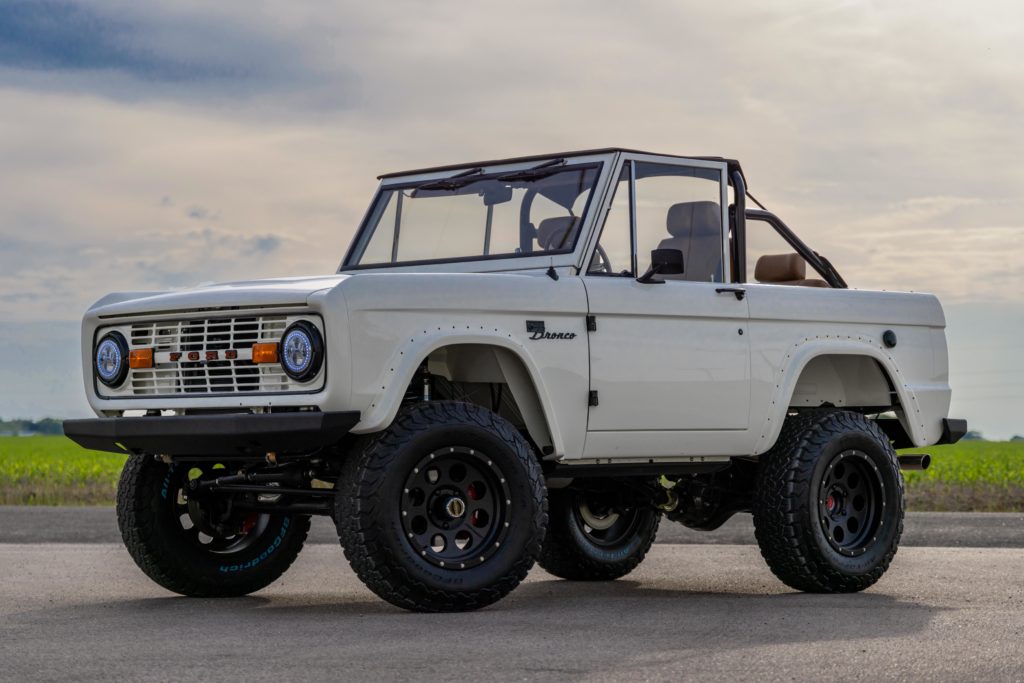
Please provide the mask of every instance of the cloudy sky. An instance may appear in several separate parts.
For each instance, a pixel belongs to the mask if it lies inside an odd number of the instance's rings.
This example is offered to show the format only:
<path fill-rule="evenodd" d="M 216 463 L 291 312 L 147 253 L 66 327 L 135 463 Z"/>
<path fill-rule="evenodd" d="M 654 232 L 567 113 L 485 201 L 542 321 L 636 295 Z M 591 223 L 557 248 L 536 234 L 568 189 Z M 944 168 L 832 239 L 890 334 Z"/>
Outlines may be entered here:
<path fill-rule="evenodd" d="M 877 2 L 818 0 L 770 3 L 536 1 L 492 2 L 177 2 L 0 0 L 0 416 L 86 415 L 78 356 L 78 319 L 89 303 L 111 290 L 178 288 L 212 280 L 333 272 L 382 172 L 440 163 L 587 147 L 622 146 L 684 154 L 732 156 L 743 161 L 752 192 L 834 262 L 854 287 L 934 291 L 943 299 L 949 323 L 955 414 L 993 438 L 1024 432 L 1024 360 L 1018 352 L 1024 331 L 1024 68 L 1024 6 L 1017 2 Z"/>

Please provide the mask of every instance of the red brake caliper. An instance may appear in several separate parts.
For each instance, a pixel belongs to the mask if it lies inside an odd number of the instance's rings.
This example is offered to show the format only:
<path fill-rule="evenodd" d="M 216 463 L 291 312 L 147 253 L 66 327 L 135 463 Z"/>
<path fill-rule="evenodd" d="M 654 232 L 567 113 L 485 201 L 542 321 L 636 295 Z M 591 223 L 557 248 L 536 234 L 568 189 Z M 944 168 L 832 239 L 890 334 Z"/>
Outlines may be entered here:
<path fill-rule="evenodd" d="M 252 513 L 242 523 L 240 531 L 241 535 L 245 535 L 249 533 L 255 526 L 257 522 L 258 518 L 258 513 Z"/>

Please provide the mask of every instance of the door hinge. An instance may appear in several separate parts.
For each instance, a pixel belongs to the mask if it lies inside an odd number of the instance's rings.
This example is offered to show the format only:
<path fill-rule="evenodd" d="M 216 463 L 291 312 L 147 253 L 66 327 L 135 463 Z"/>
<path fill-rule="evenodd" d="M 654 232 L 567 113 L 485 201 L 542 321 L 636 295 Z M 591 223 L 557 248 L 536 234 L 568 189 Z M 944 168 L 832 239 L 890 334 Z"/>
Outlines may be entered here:
<path fill-rule="evenodd" d="M 586 328 L 588 332 L 593 332 L 597 330 L 597 324 L 595 315 L 586 315 Z"/>
<path fill-rule="evenodd" d="M 589 390 L 589 401 L 588 405 L 591 407 L 595 407 L 599 405 L 598 390 Z"/>

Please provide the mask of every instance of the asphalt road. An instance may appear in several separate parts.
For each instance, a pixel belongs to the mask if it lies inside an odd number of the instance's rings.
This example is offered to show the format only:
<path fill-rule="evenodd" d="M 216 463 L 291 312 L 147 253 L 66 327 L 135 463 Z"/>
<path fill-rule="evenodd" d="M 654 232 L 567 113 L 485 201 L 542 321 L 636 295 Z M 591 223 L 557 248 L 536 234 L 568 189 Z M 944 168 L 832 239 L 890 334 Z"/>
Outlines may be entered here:
<path fill-rule="evenodd" d="M 36 507 L 0 506 L 0 543 L 106 543 L 119 544 L 121 540 L 113 508 Z M 902 546 L 1024 548 L 1024 513 L 908 513 Z M 734 517 L 721 528 L 713 532 L 692 531 L 678 524 L 663 521 L 656 540 L 661 543 L 694 544 L 742 544 L 755 543 L 749 514 Z M 334 545 L 338 542 L 333 524 L 328 518 L 314 518 L 309 543 Z"/>
<path fill-rule="evenodd" d="M 905 543 L 888 574 L 872 589 L 859 595 L 811 595 L 792 592 L 770 575 L 753 544 L 748 518 L 739 517 L 715 534 L 700 534 L 666 523 L 646 563 L 627 578 L 610 584 L 575 584 L 554 579 L 537 568 L 509 598 L 481 612 L 453 615 L 416 615 L 395 609 L 370 594 L 347 568 L 328 521 L 317 520 L 313 542 L 281 581 L 252 597 L 226 600 L 196 600 L 171 595 L 145 579 L 120 545 L 112 509 L 0 508 L 0 680 L 355 680 L 694 680 L 742 678 L 746 680 L 1024 680 L 1024 515 L 909 514 Z"/>
<path fill-rule="evenodd" d="M 290 571 L 275 585 L 251 597 L 222 600 L 187 599 L 170 595 L 145 579 L 118 544 L 3 544 L 0 553 L 0 680 L 156 681 L 215 680 L 273 681 L 706 680 L 1024 680 L 1021 645 L 1024 634 L 1024 549 L 903 547 L 889 573 L 873 589 L 858 595 L 814 595 L 794 593 L 778 583 L 765 567 L 754 545 L 658 545 L 635 574 L 614 583 L 582 585 L 557 580 L 537 569 L 513 594 L 495 606 L 470 614 L 419 615 L 402 612 L 376 599 L 349 571 L 335 546 L 308 546 Z"/>

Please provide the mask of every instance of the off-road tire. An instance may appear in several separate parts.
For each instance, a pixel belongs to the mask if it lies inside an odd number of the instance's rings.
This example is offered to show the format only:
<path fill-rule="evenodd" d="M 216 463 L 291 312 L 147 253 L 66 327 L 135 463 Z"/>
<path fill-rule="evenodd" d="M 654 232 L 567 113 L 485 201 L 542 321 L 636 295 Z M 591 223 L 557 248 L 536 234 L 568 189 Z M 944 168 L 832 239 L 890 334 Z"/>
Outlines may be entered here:
<path fill-rule="evenodd" d="M 787 418 L 775 446 L 761 457 L 753 514 L 755 533 L 762 554 L 772 572 L 789 587 L 806 592 L 844 593 L 861 591 L 874 584 L 888 568 L 896 552 L 902 532 L 905 505 L 903 480 L 895 453 L 889 440 L 876 424 L 857 413 L 832 409 L 820 409 L 801 413 Z M 878 526 L 873 538 L 867 541 L 862 553 L 854 557 L 844 555 L 831 544 L 824 527 L 819 498 L 823 478 L 843 454 L 855 450 L 867 457 L 858 456 L 874 469 L 882 485 Z"/>
<path fill-rule="evenodd" d="M 370 440 L 362 452 L 350 454 L 343 464 L 338 483 L 335 516 L 340 541 L 350 565 L 365 585 L 382 599 L 407 610 L 423 612 L 449 612 L 473 610 L 492 604 L 508 594 L 525 578 L 540 551 L 547 523 L 547 500 L 544 479 L 535 454 L 526 439 L 509 422 L 490 411 L 473 404 L 450 401 L 433 401 L 403 407 L 390 427 Z M 432 565 L 407 537 L 400 514 L 407 479 L 422 461 L 436 452 L 447 452 L 450 446 L 485 454 L 500 471 L 510 496 L 500 547 L 487 549 L 492 554 L 482 563 L 464 567 Z"/>
<path fill-rule="evenodd" d="M 187 468 L 187 465 L 169 465 L 156 460 L 150 455 L 133 455 L 128 458 L 119 480 L 117 502 L 117 519 L 124 543 L 130 555 L 143 572 L 159 585 L 181 595 L 197 597 L 233 597 L 249 594 L 270 585 L 288 569 L 302 548 L 311 523 L 308 515 L 267 515 L 265 527 L 250 545 L 236 552 L 214 553 L 199 547 L 184 535 L 177 512 L 168 498 L 177 495 L 168 488 L 176 468 Z"/>
<path fill-rule="evenodd" d="M 610 545 L 601 545 L 588 535 L 583 526 L 577 510 L 579 492 L 569 488 L 549 491 L 549 525 L 538 564 L 549 573 L 563 579 L 579 581 L 607 581 L 617 579 L 630 573 L 643 561 L 653 542 L 660 522 L 660 513 L 654 508 L 637 503 L 635 510 L 636 519 L 625 536 Z"/>

